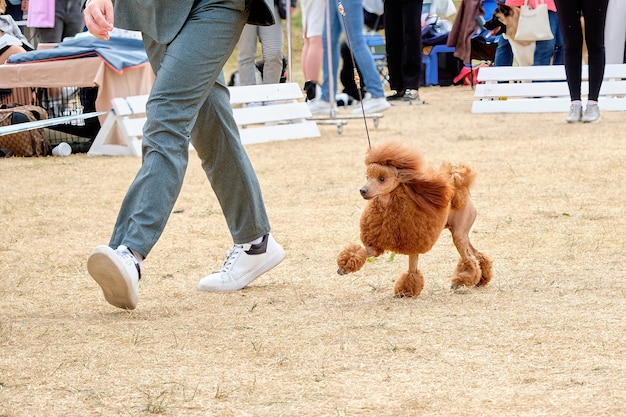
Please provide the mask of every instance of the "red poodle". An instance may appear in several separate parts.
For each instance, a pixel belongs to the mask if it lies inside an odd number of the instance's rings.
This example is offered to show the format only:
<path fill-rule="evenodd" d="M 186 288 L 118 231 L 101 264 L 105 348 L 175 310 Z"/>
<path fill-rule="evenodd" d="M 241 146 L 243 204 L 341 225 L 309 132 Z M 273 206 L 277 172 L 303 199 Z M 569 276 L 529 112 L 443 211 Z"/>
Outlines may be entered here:
<path fill-rule="evenodd" d="M 476 217 L 476 210 L 470 198 L 470 189 L 475 179 L 476 173 L 466 165 L 455 166 L 446 162 L 438 170 L 424 168 L 421 156 L 414 150 L 402 144 L 391 142 L 368 150 L 365 160 L 367 171 L 367 183 L 359 191 L 368 202 L 360 221 L 361 240 L 365 246 L 351 245 L 340 252 L 337 259 L 339 275 L 358 271 L 369 257 L 375 257 L 389 251 L 409 256 L 409 269 L 396 280 L 394 287 L 394 296 L 407 297 L 418 296 L 424 287 L 424 279 L 418 267 L 418 255 L 430 251 L 444 228 L 449 229 L 460 257 L 452 278 L 452 288 L 480 286 L 487 285 L 492 277 L 492 263 L 489 257 L 474 248 L 469 240 L 469 232 Z"/>

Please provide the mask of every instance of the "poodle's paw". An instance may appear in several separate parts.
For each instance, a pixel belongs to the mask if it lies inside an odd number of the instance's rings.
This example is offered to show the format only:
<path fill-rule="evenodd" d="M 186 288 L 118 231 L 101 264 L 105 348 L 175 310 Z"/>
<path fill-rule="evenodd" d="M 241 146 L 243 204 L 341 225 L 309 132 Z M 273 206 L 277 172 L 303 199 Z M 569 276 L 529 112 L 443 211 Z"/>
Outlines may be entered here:
<path fill-rule="evenodd" d="M 477 285 L 481 277 L 481 271 L 478 259 L 473 257 L 469 257 L 464 259 L 460 259 L 454 272 L 452 282 L 452 288 L 456 289 L 460 287 L 473 287 Z"/>
<path fill-rule="evenodd" d="M 401 275 L 396 281 L 394 285 L 394 297 L 398 298 L 409 297 L 415 297 L 419 295 L 423 289 L 424 285 L 424 280 L 423 276 L 419 270 L 415 272 L 406 272 Z"/>
<path fill-rule="evenodd" d="M 359 245 L 354 244 L 347 247 L 340 252 L 337 258 L 337 263 L 338 267 L 337 274 L 342 275 L 358 271 L 364 264 L 366 260 L 366 250 Z"/>
<path fill-rule="evenodd" d="M 481 272 L 481 276 L 477 286 L 486 286 L 491 280 L 493 275 L 492 266 L 492 260 L 488 256 L 481 252 L 478 252 L 477 256 L 480 266 Z"/>

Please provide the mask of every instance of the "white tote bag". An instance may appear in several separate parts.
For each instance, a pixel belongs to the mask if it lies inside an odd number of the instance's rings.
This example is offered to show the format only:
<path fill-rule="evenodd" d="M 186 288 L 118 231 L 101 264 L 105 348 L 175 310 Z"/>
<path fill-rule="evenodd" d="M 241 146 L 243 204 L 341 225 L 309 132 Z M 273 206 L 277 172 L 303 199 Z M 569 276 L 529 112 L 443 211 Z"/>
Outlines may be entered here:
<path fill-rule="evenodd" d="M 547 5 L 544 0 L 537 0 L 537 2 L 534 9 L 530 7 L 527 0 L 525 0 L 524 5 L 521 6 L 520 11 L 520 15 L 518 23 L 517 31 L 515 35 L 515 40 L 522 41 L 533 41 L 550 40 L 554 38 L 551 30 Z"/>

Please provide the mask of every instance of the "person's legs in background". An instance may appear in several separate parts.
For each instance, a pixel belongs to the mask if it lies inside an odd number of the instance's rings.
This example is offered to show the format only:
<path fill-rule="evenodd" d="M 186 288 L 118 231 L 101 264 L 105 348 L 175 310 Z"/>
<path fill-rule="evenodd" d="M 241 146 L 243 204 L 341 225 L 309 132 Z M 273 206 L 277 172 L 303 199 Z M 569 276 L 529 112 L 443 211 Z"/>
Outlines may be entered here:
<path fill-rule="evenodd" d="M 582 63 L 582 47 L 583 39 L 581 21 L 581 11 L 578 6 L 569 0 L 555 0 L 559 22 L 564 43 L 564 62 L 567 82 L 570 95 L 571 104 L 569 113 L 565 120 L 569 123 L 579 122 L 582 118 L 581 85 Z"/>
<path fill-rule="evenodd" d="M 604 76 L 606 59 L 604 42 L 605 32 L 606 13 L 609 0 L 583 0 L 582 5 L 582 12 L 585 19 L 585 41 L 587 46 L 588 52 L 589 84 L 588 104 L 582 119 L 583 122 L 595 122 L 599 121 L 600 117 L 598 102 L 599 95 Z"/>
<path fill-rule="evenodd" d="M 283 70 L 283 33 L 281 20 L 278 18 L 275 24 L 268 26 L 258 26 L 258 34 L 261 45 L 263 61 L 264 60 L 262 82 L 264 84 L 275 84 L 280 82 Z M 275 11 L 275 16 L 279 16 L 277 7 Z"/>
<path fill-rule="evenodd" d="M 257 38 L 259 30 L 259 26 L 246 24 L 243 29 L 237 45 L 237 49 L 239 78 L 240 85 L 244 86 L 257 84 L 255 63 L 257 52 Z"/>
<path fill-rule="evenodd" d="M 313 114 L 320 114 L 330 112 L 330 96 L 333 95 L 333 101 L 337 90 L 337 84 L 338 70 L 340 59 L 340 46 L 339 41 L 343 30 L 335 0 L 329 0 L 325 7 L 330 7 L 328 8 L 330 26 L 325 23 L 322 35 L 323 55 L 323 63 L 322 67 L 323 79 L 321 90 L 321 96 L 309 102 L 309 108 Z M 330 54 L 328 49 L 330 46 Z"/>
<path fill-rule="evenodd" d="M 387 67 L 389 78 L 390 87 L 395 93 L 388 98 L 393 101 L 402 98 L 406 88 L 402 83 L 402 55 L 403 45 L 402 32 L 403 28 L 400 24 L 402 21 L 402 8 L 400 3 L 396 1 L 385 1 L 384 6 L 385 43 L 387 58 Z"/>
<path fill-rule="evenodd" d="M 323 54 L 324 48 L 322 42 L 322 35 L 325 19 L 326 2 L 322 0 L 301 0 L 302 21 L 304 42 L 301 57 L 301 62 L 305 83 L 304 87 L 307 101 L 315 99 L 318 94 L 320 75 L 323 59 Z"/>
<path fill-rule="evenodd" d="M 605 32 L 605 40 L 606 64 L 621 64 L 625 62 L 625 55 L 626 29 L 626 1 L 610 0 L 607 8 L 607 12 Z"/>
<path fill-rule="evenodd" d="M 351 49 L 356 64 L 363 76 L 363 82 L 365 86 L 366 94 L 362 101 L 362 108 L 355 109 L 356 114 L 364 111 L 368 113 L 376 112 L 385 110 L 391 106 L 386 100 L 380 75 L 378 71 L 369 47 L 363 35 L 364 23 L 364 17 L 362 5 L 362 0 L 344 0 L 342 3 L 345 10 L 345 16 L 342 16 L 342 20 L 345 26 L 346 38 Z"/>

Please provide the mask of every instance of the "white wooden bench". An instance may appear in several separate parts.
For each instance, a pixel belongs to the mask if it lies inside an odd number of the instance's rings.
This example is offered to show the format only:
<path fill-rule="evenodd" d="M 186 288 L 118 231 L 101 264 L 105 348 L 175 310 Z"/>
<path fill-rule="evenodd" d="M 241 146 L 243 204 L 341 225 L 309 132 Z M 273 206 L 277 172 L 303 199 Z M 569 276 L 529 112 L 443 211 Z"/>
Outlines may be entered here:
<path fill-rule="evenodd" d="M 297 83 L 282 83 L 279 84 L 229 87 L 231 103 L 235 120 L 239 128 L 241 140 L 244 145 L 271 141 L 317 137 L 321 136 L 316 122 L 309 120 L 311 113 L 307 105 L 303 100 L 303 91 Z M 148 95 L 112 99 L 112 108 L 88 152 L 88 156 L 113 155 L 141 156 L 141 141 L 143 134 L 143 126 L 146 120 L 145 109 Z M 112 129 L 119 129 L 125 143 L 109 143 Z"/>
<path fill-rule="evenodd" d="M 480 69 L 472 106 L 471 113 L 528 113 L 551 112 L 567 112 L 570 105 L 570 98 L 566 80 L 564 66 L 529 66 L 525 67 L 485 67 Z M 626 111 L 626 64 L 606 65 L 599 101 L 600 108 L 604 111 Z M 588 92 L 588 68 L 585 64 L 583 68 L 581 89 L 584 103 Z"/>

